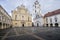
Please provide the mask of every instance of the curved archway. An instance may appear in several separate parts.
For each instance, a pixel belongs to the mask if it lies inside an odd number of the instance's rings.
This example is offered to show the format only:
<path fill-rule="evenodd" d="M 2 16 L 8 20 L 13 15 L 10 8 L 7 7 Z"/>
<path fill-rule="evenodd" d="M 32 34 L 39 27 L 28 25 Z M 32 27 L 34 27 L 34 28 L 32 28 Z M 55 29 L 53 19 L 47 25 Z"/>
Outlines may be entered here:
<path fill-rule="evenodd" d="M 55 23 L 55 27 L 58 27 L 59 24 L 57 23 Z"/>
<path fill-rule="evenodd" d="M 45 25 L 48 27 L 48 24 Z"/>
<path fill-rule="evenodd" d="M 51 22 L 50 27 L 53 27 L 53 24 Z"/>
<path fill-rule="evenodd" d="M 34 23 L 32 23 L 32 27 L 34 27 Z"/>
<path fill-rule="evenodd" d="M 41 25 L 40 21 L 36 21 L 36 23 L 37 27 L 41 26 Z"/>
<path fill-rule="evenodd" d="M 37 27 L 39 27 L 39 23 L 37 23 Z"/>
<path fill-rule="evenodd" d="M 22 27 L 24 27 L 24 24 L 22 24 Z"/>

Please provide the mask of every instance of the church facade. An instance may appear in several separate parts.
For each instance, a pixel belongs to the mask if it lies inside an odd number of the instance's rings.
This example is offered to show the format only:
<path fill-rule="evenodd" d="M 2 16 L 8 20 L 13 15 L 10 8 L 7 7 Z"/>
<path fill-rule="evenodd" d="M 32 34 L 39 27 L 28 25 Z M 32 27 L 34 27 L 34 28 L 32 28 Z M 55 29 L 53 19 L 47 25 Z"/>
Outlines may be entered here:
<path fill-rule="evenodd" d="M 32 18 L 27 8 L 23 5 L 20 5 L 22 6 L 18 6 L 15 10 L 12 11 L 12 23 L 13 27 L 31 27 L 32 25 Z"/>

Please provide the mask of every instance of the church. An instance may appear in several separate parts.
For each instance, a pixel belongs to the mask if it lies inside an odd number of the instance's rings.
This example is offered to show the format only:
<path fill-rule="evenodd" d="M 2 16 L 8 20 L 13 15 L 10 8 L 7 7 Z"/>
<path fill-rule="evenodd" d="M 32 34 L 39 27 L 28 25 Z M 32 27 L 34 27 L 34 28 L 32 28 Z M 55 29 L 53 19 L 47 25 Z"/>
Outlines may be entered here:
<path fill-rule="evenodd" d="M 13 27 L 31 27 L 32 25 L 32 18 L 27 8 L 22 4 L 22 5 L 17 7 L 17 8 L 12 11 L 12 23 Z"/>
<path fill-rule="evenodd" d="M 34 3 L 33 8 L 34 6 L 33 13 L 34 16 L 33 19 L 34 26 L 38 26 L 36 27 L 40 26 L 43 26 L 44 24 L 44 18 L 41 13 L 41 8 L 39 7 L 41 7 L 38 1 L 39 0 L 36 0 Z"/>

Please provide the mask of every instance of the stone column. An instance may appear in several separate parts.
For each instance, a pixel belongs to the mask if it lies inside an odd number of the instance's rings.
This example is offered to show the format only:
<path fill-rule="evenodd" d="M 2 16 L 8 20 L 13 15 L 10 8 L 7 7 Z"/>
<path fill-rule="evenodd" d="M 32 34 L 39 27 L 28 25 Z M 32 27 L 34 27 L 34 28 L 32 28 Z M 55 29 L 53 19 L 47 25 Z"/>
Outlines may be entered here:
<path fill-rule="evenodd" d="M 0 25 L 0 29 L 2 29 L 2 22 Z"/>
<path fill-rule="evenodd" d="M 55 23 L 53 23 L 53 27 L 55 27 Z"/>
<path fill-rule="evenodd" d="M 6 25 L 5 23 L 5 27 L 6 29 Z"/>
<path fill-rule="evenodd" d="M 50 27 L 50 24 L 48 24 L 48 27 Z"/>
<path fill-rule="evenodd" d="M 60 27 L 60 23 L 58 23 L 59 25 L 58 26 Z"/>
<path fill-rule="evenodd" d="M 7 29 L 7 25 L 6 23 L 6 27 Z"/>
<path fill-rule="evenodd" d="M 3 21 L 2 24 L 2 29 L 4 29 L 3 25 Z"/>

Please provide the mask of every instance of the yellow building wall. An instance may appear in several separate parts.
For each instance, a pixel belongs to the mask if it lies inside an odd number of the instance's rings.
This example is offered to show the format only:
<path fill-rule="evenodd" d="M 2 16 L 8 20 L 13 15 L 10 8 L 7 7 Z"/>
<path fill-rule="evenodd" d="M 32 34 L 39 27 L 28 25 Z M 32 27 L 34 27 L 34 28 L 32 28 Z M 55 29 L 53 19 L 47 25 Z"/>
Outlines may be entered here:
<path fill-rule="evenodd" d="M 22 27 L 24 23 L 24 27 L 31 27 L 32 25 L 32 19 L 31 14 L 30 16 L 28 10 L 24 7 L 19 7 L 20 9 L 17 8 L 17 12 L 16 10 L 13 10 L 12 15 L 12 21 L 13 27 Z M 17 18 L 15 20 L 15 15 L 17 15 Z M 29 21 L 28 19 L 29 17 Z"/>
<path fill-rule="evenodd" d="M 22 27 L 22 25 L 21 21 L 12 21 L 13 27 Z M 24 26 L 27 27 L 31 27 L 32 26 L 32 22 L 26 22 L 25 20 Z M 17 24 L 16 25 L 16 23 L 17 23 Z"/>

